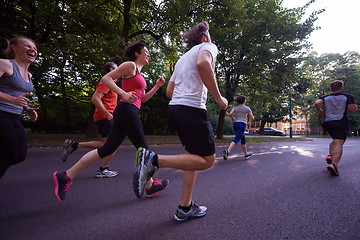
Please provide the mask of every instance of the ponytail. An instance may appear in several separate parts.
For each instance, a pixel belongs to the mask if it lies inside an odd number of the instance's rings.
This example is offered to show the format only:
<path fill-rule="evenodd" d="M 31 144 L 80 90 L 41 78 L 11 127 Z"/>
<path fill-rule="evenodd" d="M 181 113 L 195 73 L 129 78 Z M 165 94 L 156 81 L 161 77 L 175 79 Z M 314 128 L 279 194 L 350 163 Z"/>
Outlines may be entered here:
<path fill-rule="evenodd" d="M 7 53 L 9 50 L 9 40 L 4 38 L 0 38 L 0 59 L 4 59 L 8 58 L 7 55 L 8 55 Z"/>

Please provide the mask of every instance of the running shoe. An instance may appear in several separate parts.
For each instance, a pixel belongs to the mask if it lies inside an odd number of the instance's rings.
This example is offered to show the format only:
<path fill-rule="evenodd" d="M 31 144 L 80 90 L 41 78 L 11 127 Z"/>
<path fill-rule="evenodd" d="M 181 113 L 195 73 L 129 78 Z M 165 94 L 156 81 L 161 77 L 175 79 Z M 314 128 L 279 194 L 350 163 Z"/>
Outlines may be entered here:
<path fill-rule="evenodd" d="M 135 194 L 137 198 L 141 198 L 143 194 L 146 182 L 152 177 L 154 173 L 158 168 L 154 166 L 153 165 L 153 160 L 157 155 L 156 153 L 148 150 L 144 148 L 140 147 L 137 152 L 136 157 L 136 164 L 137 166 L 133 176 L 133 187 Z"/>
<path fill-rule="evenodd" d="M 178 208 L 173 218 L 174 221 L 180 223 L 192 218 L 199 218 L 204 217 L 207 213 L 207 208 L 204 206 L 198 206 L 193 203 L 189 211 L 187 212 L 183 211 L 182 209 Z"/>
<path fill-rule="evenodd" d="M 72 140 L 68 139 L 67 138 L 64 142 L 63 149 L 61 157 L 61 160 L 64 162 L 66 162 L 68 157 L 70 154 L 71 153 L 76 150 L 74 147 L 74 145 L 76 142 Z"/>
<path fill-rule="evenodd" d="M 66 172 L 54 172 L 53 175 L 53 179 L 55 186 L 55 194 L 57 198 L 60 202 L 63 202 L 65 200 L 66 196 L 66 190 L 67 192 L 72 183 L 72 181 L 66 174 Z"/>
<path fill-rule="evenodd" d="M 326 159 L 326 161 L 328 164 L 332 164 L 332 155 L 329 154 Z"/>
<path fill-rule="evenodd" d="M 104 169 L 102 172 L 99 168 L 96 172 L 96 173 L 95 177 L 98 178 L 109 178 L 114 177 L 118 175 L 118 172 L 116 171 L 111 170 L 107 169 Z"/>
<path fill-rule="evenodd" d="M 330 174 L 335 176 L 339 176 L 338 166 L 333 163 L 332 164 L 328 164 L 330 165 L 326 168 L 329 170 Z"/>
<path fill-rule="evenodd" d="M 245 158 L 246 160 L 250 158 L 253 154 L 251 153 L 247 154 L 246 153 Z"/>
<path fill-rule="evenodd" d="M 227 160 L 229 155 L 229 151 L 226 149 L 227 150 L 223 150 L 223 159 L 226 161 Z"/>
<path fill-rule="evenodd" d="M 169 180 L 162 180 L 157 178 L 157 179 L 154 180 L 153 184 L 150 189 L 146 189 L 146 197 L 151 197 L 162 191 L 166 189 L 169 183 Z"/>

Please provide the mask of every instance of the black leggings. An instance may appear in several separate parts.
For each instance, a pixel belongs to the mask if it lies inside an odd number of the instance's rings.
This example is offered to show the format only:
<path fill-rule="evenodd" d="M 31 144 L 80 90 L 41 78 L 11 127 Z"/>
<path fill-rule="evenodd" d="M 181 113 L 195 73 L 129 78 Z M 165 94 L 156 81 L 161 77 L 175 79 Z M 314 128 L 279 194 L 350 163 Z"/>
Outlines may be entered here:
<path fill-rule="evenodd" d="M 0 178 L 4 175 L 6 171 L 10 166 L 24 161 L 27 153 L 27 143 L 28 145 L 27 135 L 23 126 L 21 122 L 20 115 L 10 113 L 2 111 L 0 111 Z"/>
<path fill-rule="evenodd" d="M 103 147 L 98 149 L 98 153 L 101 158 L 103 158 L 115 152 L 117 148 L 121 145 L 125 138 L 127 136 L 136 149 L 140 147 L 148 148 L 147 144 L 138 114 L 139 109 L 135 106 L 131 104 L 123 102 L 120 102 L 115 109 L 113 115 L 114 123 L 109 135 Z"/>

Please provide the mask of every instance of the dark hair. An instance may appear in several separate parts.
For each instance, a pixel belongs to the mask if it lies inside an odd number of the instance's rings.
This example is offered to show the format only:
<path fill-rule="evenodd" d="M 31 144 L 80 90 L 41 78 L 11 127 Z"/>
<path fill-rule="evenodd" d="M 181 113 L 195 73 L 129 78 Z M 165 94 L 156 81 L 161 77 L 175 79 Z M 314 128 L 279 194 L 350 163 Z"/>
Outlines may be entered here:
<path fill-rule="evenodd" d="M 208 22 L 204 21 L 201 22 L 182 35 L 182 37 L 188 48 L 192 48 L 192 47 L 201 43 L 201 40 L 202 34 L 206 34 L 209 30 L 209 26 Z"/>
<path fill-rule="evenodd" d="M 5 54 L 6 58 L 10 59 L 14 59 L 15 58 L 15 54 L 11 46 L 13 45 L 17 45 L 19 41 L 19 40 L 24 39 L 28 40 L 34 43 L 35 45 L 35 42 L 30 38 L 23 36 L 18 36 L 13 38 L 9 41 L 8 46 L 5 52 Z"/>
<path fill-rule="evenodd" d="M 5 59 L 7 58 L 6 53 L 9 46 L 9 42 L 8 39 L 2 38 L 0 38 L 0 59 Z"/>
<path fill-rule="evenodd" d="M 114 68 L 114 65 L 116 68 L 117 64 L 113 62 L 106 62 L 104 65 L 104 69 L 106 73 L 110 72 L 112 70 L 109 68 Z"/>
<path fill-rule="evenodd" d="M 238 103 L 239 104 L 244 104 L 246 99 L 246 97 L 247 96 L 241 95 L 239 96 L 238 96 L 236 100 Z"/>
<path fill-rule="evenodd" d="M 143 40 L 136 41 L 129 44 L 125 51 L 126 55 L 129 59 L 129 60 L 134 61 L 137 59 L 137 55 L 136 57 L 135 52 L 139 53 L 140 54 L 142 49 L 147 46 L 145 40 L 141 39 Z"/>
<path fill-rule="evenodd" d="M 330 87 L 331 91 L 337 91 L 343 89 L 344 85 L 344 82 L 340 80 L 336 80 L 332 82 L 331 81 Z"/>

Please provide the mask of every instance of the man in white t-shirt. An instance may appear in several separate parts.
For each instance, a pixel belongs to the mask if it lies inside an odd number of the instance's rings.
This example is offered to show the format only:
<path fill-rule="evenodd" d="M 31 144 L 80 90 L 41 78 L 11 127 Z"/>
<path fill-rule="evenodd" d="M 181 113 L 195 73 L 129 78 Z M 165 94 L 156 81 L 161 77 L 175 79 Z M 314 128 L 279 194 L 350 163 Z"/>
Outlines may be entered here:
<path fill-rule="evenodd" d="M 143 189 L 147 178 L 151 176 L 159 168 L 174 168 L 184 171 L 183 189 L 181 201 L 175 214 L 173 220 L 177 222 L 183 222 L 191 218 L 199 218 L 207 215 L 207 208 L 204 206 L 198 206 L 193 203 L 192 198 L 192 194 L 195 184 L 198 170 L 204 170 L 212 167 L 216 157 L 215 153 L 214 136 L 213 130 L 206 110 L 207 92 L 209 91 L 216 101 L 221 109 L 226 109 L 228 105 L 227 100 L 221 96 L 216 80 L 214 72 L 214 67 L 218 51 L 216 45 L 212 44 L 209 32 L 209 26 L 207 22 L 201 22 L 183 35 L 185 41 L 190 49 L 178 61 L 167 88 L 167 96 L 171 99 L 168 109 L 169 118 L 177 131 L 182 143 L 189 154 L 173 155 L 158 155 L 153 152 L 143 148 L 139 148 L 137 155 L 137 161 L 138 165 L 137 170 L 134 175 L 134 190 L 138 197 L 142 195 Z"/>

